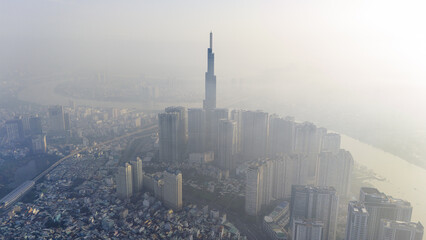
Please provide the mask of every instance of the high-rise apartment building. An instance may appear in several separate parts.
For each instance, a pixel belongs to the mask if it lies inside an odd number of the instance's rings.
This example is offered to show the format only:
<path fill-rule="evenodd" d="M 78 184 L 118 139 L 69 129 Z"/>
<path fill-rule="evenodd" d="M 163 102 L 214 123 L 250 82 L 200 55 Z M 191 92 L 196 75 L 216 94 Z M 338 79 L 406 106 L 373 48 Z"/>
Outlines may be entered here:
<path fill-rule="evenodd" d="M 242 111 L 242 127 L 241 131 L 242 139 L 242 154 L 248 161 L 266 156 L 268 143 L 268 138 L 269 120 L 268 113 L 263 112 L 259 111 Z"/>
<path fill-rule="evenodd" d="M 40 154 L 45 153 L 47 152 L 47 148 L 46 135 L 40 134 L 39 135 L 35 135 L 31 137 L 31 152 L 34 154 Z"/>
<path fill-rule="evenodd" d="M 406 201 L 400 199 L 396 199 L 392 197 L 380 192 L 374 188 L 363 187 L 360 191 L 360 201 L 364 204 L 366 209 L 369 214 L 368 221 L 368 227 L 367 240 L 377 240 L 379 236 L 379 231 L 382 218 L 383 219 L 393 220 L 400 221 L 409 222 L 411 221 L 412 207 L 410 203 Z"/>
<path fill-rule="evenodd" d="M 291 204 L 291 221 L 299 219 L 315 219 L 323 222 L 322 240 L 336 240 L 337 210 L 338 212 L 338 197 L 334 188 L 332 187 L 316 187 L 297 185 L 292 185 Z"/>
<path fill-rule="evenodd" d="M 304 155 L 294 154 L 289 155 L 285 155 L 274 158 L 273 176 L 273 197 L 276 199 L 282 199 L 291 197 L 292 185 L 303 185 L 308 184 L 302 167 L 304 161 L 306 161 L 306 157 Z"/>
<path fill-rule="evenodd" d="M 346 230 L 346 236 L 345 240 L 366 240 L 367 238 L 367 227 L 368 217 L 369 215 L 366 208 L 365 207 L 362 203 L 354 201 L 350 201 L 348 205 L 348 210 Z"/>
<path fill-rule="evenodd" d="M 143 187 L 143 174 L 142 161 L 138 156 L 135 160 L 131 161 L 130 162 L 131 167 L 132 171 L 132 181 L 133 193 L 135 194 L 141 192 Z"/>
<path fill-rule="evenodd" d="M 64 127 L 65 131 L 69 131 L 71 129 L 71 125 L 70 114 L 68 113 L 64 113 Z"/>
<path fill-rule="evenodd" d="M 218 152 L 217 157 L 218 163 L 220 168 L 226 170 L 231 170 L 235 168 L 235 164 L 234 159 L 235 155 L 237 152 L 237 138 L 236 123 L 233 121 L 223 119 L 219 121 L 218 132 Z"/>
<path fill-rule="evenodd" d="M 219 122 L 224 119 L 224 120 L 228 120 L 229 118 L 229 109 L 228 109 L 220 108 L 222 109 L 217 109 L 209 110 L 206 112 L 207 116 L 207 121 L 206 121 L 208 129 L 207 130 L 207 150 L 212 151 L 214 151 L 216 156 L 218 153 L 218 134 Z"/>
<path fill-rule="evenodd" d="M 324 152 L 332 152 L 333 154 L 337 154 L 340 149 L 341 138 L 340 134 L 334 133 L 327 133 L 323 138 L 321 151 Z"/>
<path fill-rule="evenodd" d="M 351 153 L 345 150 L 341 149 L 334 154 L 333 152 L 321 152 L 319 156 L 319 163 L 318 186 L 331 186 L 335 188 L 340 196 L 348 196 L 350 189 L 350 183 L 354 162 Z"/>
<path fill-rule="evenodd" d="M 163 175 L 164 187 L 163 199 L 165 206 L 169 207 L 173 209 L 178 210 L 182 208 L 182 174 L 179 172 L 171 172 L 165 171 Z"/>
<path fill-rule="evenodd" d="M 419 222 L 418 223 L 397 221 L 392 220 L 382 219 L 380 227 L 378 240 L 423 240 L 424 229 L 423 225 Z"/>
<path fill-rule="evenodd" d="M 179 158 L 182 160 L 186 154 L 188 138 L 188 113 L 187 108 L 183 107 L 167 107 L 165 110 L 166 113 L 178 113 L 179 115 L 178 120 L 177 137 L 178 143 L 178 148 Z"/>
<path fill-rule="evenodd" d="M 30 131 L 32 135 L 36 135 L 44 133 L 42 131 L 42 125 L 41 118 L 37 116 L 33 116 L 35 117 L 30 117 L 29 120 Z"/>
<path fill-rule="evenodd" d="M 198 108 L 190 108 L 188 111 L 188 153 L 201 153 L 205 152 L 206 148 L 205 143 L 206 145 L 206 114 L 205 110 Z"/>
<path fill-rule="evenodd" d="M 307 122 L 300 124 L 296 124 L 295 131 L 295 152 L 301 154 L 306 154 L 308 161 L 308 175 L 311 179 L 312 183 L 316 183 L 316 178 L 318 175 L 318 156 L 320 152 L 322 135 L 324 131 L 317 128 L 314 124 Z"/>
<path fill-rule="evenodd" d="M 322 237 L 324 231 L 323 222 L 318 220 L 313 219 L 309 219 L 297 218 L 299 219 L 295 219 L 292 223 L 292 240 L 321 240 L 325 239 Z"/>
<path fill-rule="evenodd" d="M 126 165 L 118 167 L 117 184 L 117 194 L 119 198 L 125 199 L 131 197 L 133 193 L 132 178 L 132 168 L 130 164 L 126 163 L 124 164 Z"/>
<path fill-rule="evenodd" d="M 58 134 L 63 134 L 65 130 L 65 123 L 63 107 L 59 105 L 55 105 L 57 106 L 53 106 L 49 107 L 48 111 L 49 115 L 49 131 L 50 133 L 55 135 Z"/>
<path fill-rule="evenodd" d="M 240 110 L 232 110 L 230 113 L 230 120 L 231 120 L 235 121 L 236 125 L 236 129 L 237 141 L 236 146 L 237 144 L 237 153 L 240 153 L 242 148 L 242 111 Z"/>
<path fill-rule="evenodd" d="M 16 142 L 21 140 L 24 138 L 24 134 L 23 125 L 22 119 L 17 118 L 15 119 L 6 121 L 5 125 L 7 136 L 8 141 L 11 142 Z"/>
<path fill-rule="evenodd" d="M 174 112 L 170 113 L 161 113 L 158 115 L 159 127 L 159 155 L 160 161 L 166 161 L 170 162 L 179 161 L 181 155 L 179 147 L 179 128 L 180 124 L 179 121 L 180 117 L 178 112 Z"/>
<path fill-rule="evenodd" d="M 262 165 L 258 164 L 253 164 L 247 169 L 246 178 L 246 186 L 245 207 L 245 211 L 248 215 L 255 216 L 260 212 L 262 204 L 262 197 L 263 189 L 262 191 L 263 183 L 263 169 Z"/>
<path fill-rule="evenodd" d="M 276 115 L 271 115 L 269 123 L 269 148 L 268 153 L 272 156 L 286 154 L 291 154 L 294 152 L 295 134 L 295 123 L 293 119 L 288 117 L 284 118 L 279 117 Z"/>

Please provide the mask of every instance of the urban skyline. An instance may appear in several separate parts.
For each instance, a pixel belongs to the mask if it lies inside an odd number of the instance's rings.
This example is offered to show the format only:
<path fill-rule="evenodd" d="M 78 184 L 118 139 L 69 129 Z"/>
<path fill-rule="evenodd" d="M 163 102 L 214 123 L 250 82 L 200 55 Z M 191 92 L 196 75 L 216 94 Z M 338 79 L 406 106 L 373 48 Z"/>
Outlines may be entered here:
<path fill-rule="evenodd" d="M 43 125 L 37 116 L 18 118 L 5 122 L 6 134 L 4 140 L 12 147 L 25 146 L 25 137 L 31 137 L 32 154 L 62 156 L 31 180 L 27 181 L 1 200 L 4 217 L 0 219 L 6 225 L 7 237 L 22 237 L 22 232 L 13 231 L 14 221 L 36 219 L 40 211 L 46 228 L 62 229 L 56 233 L 37 233 L 41 236 L 61 236 L 76 237 L 73 219 L 80 214 L 91 215 L 93 210 L 101 206 L 113 208 L 115 213 L 92 216 L 77 224 L 96 230 L 85 236 L 97 237 L 116 236 L 118 228 L 124 229 L 121 237 L 137 236 L 158 237 L 150 227 L 155 222 L 164 230 L 158 235 L 162 238 L 251 239 L 305 239 L 332 240 L 350 238 L 365 240 L 410 238 L 417 240 L 423 238 L 423 225 L 411 222 L 413 208 L 408 201 L 394 198 L 369 187 L 361 187 L 358 202 L 349 201 L 354 160 L 350 152 L 341 148 L 341 136 L 309 122 L 296 122 L 293 117 L 282 117 L 262 111 L 220 108 L 216 107 L 216 78 L 214 70 L 213 35 L 211 31 L 207 59 L 207 71 L 205 75 L 205 97 L 202 108 L 190 108 L 179 106 L 166 107 L 162 113 L 148 115 L 126 110 L 109 109 L 110 113 L 88 107 L 77 107 L 73 104 L 65 108 L 60 105 L 50 106 L 47 110 L 48 121 Z M 70 203 L 77 197 L 81 209 L 63 218 L 58 208 L 49 209 L 48 198 L 62 199 Z M 181 221 L 181 217 L 188 219 L 198 216 L 195 232 Z M 111 142 L 126 139 L 126 148 L 118 147 L 113 156 Z M 88 196 L 95 192 L 103 196 L 114 194 L 101 203 Z M 18 201 L 32 190 L 34 199 L 24 203 Z M 71 193 L 45 185 L 45 181 L 52 183 L 59 180 L 54 186 L 59 189 L 69 189 Z M 95 129 L 89 135 L 83 131 L 88 125 Z M 217 193 L 219 202 L 205 202 L 214 198 Z M 71 175 L 73 168 L 78 168 L 77 177 Z M 237 206 L 231 207 L 235 198 L 240 200 Z M 344 204 L 348 214 L 340 213 Z M 162 218 L 155 215 L 159 211 L 163 211 Z M 342 228 L 341 217 L 347 221 Z M 55 154 L 51 153 L 54 148 L 60 148 Z M 139 138 L 128 138 L 136 133 Z M 74 147 L 71 151 L 63 146 Z M 81 162 L 83 168 L 74 164 Z M 197 204 L 203 205 L 202 209 L 198 209 Z M 121 150 L 122 157 L 116 157 Z"/>

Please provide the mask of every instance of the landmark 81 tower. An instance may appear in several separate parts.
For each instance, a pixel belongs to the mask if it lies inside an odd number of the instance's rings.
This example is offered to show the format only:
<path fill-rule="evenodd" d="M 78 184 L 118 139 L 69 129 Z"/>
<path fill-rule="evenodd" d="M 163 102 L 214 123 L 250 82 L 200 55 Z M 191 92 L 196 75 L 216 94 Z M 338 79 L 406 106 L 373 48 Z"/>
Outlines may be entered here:
<path fill-rule="evenodd" d="M 210 36 L 210 46 L 208 49 L 208 54 L 207 58 L 208 62 L 207 67 L 207 71 L 205 75 L 205 99 L 203 103 L 203 108 L 207 110 L 214 109 L 216 108 L 216 77 L 214 74 L 214 53 L 212 52 L 213 36 L 211 31 Z"/>

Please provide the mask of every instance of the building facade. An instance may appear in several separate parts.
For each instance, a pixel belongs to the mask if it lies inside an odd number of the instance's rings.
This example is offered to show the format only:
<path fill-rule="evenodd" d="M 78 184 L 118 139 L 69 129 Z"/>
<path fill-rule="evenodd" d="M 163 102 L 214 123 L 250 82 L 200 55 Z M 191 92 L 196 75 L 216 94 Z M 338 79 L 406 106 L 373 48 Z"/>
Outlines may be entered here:
<path fill-rule="evenodd" d="M 368 218 L 369 214 L 368 214 L 367 210 L 363 204 L 355 201 L 351 201 L 348 205 L 347 225 L 346 228 L 346 236 L 345 240 L 366 240 L 367 238 L 367 226 Z"/>

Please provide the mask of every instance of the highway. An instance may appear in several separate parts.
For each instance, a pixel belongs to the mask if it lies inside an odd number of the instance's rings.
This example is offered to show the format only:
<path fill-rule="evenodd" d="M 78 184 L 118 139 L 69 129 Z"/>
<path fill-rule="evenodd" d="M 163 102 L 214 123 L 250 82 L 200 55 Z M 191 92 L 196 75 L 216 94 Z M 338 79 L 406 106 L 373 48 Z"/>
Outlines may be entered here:
<path fill-rule="evenodd" d="M 53 164 L 51 166 L 41 173 L 34 178 L 33 181 L 37 182 L 39 180 L 43 177 L 48 173 L 53 170 L 53 169 L 64 161 L 76 155 L 93 147 L 95 146 L 91 146 L 90 147 L 86 147 L 79 150 L 75 151 L 68 155 L 62 158 Z M 135 132 L 129 133 L 119 137 L 100 143 L 96 145 L 96 146 L 100 146 L 105 145 L 124 138 L 134 135 L 142 133 L 146 131 L 152 130 L 156 128 L 158 126 L 155 124 L 153 124 L 148 127 L 139 130 Z"/>
<path fill-rule="evenodd" d="M 62 158 L 53 164 L 48 168 L 38 175 L 32 179 L 35 183 L 55 168 L 60 164 L 66 160 L 82 152 L 94 147 L 109 144 L 115 141 L 135 135 L 147 132 L 146 136 L 147 136 L 153 133 L 152 132 L 148 132 L 157 128 L 157 124 L 153 124 L 134 132 L 126 134 L 122 136 L 118 137 L 112 139 L 98 144 L 94 146 L 86 147 L 79 150 L 74 151 L 70 154 Z M 4 213 L 14 205 L 19 199 L 19 198 L 14 201 L 14 202 L 10 204 L 8 208 L 4 209 L 2 209 L 3 213 Z M 30 188 L 25 190 L 22 194 L 20 198 L 23 196 L 33 188 Z"/>

